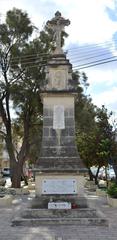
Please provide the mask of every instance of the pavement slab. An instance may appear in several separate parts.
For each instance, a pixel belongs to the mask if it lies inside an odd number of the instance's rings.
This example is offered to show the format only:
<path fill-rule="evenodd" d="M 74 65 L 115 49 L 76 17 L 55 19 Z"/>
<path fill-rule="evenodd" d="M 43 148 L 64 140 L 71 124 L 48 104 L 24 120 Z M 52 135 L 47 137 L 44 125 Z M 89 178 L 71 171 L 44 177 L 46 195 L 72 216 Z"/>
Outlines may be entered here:
<path fill-rule="evenodd" d="M 19 196 L 15 197 L 15 198 L 12 205 L 11 206 L 7 208 L 3 207 L 0 208 L 0 240 L 101 240 L 117 240 L 117 208 L 109 207 L 107 203 L 106 197 L 98 197 L 95 193 L 91 193 L 93 194 L 87 195 L 88 200 L 90 203 L 90 205 L 98 210 L 101 210 L 109 221 L 109 227 L 105 226 L 88 226 L 60 225 L 54 224 L 56 225 L 50 225 L 34 227 L 13 227 L 12 224 L 13 217 L 18 215 L 19 211 L 21 211 L 23 206 L 27 206 L 27 202 L 31 200 L 31 196 L 23 196 L 19 197 Z"/>

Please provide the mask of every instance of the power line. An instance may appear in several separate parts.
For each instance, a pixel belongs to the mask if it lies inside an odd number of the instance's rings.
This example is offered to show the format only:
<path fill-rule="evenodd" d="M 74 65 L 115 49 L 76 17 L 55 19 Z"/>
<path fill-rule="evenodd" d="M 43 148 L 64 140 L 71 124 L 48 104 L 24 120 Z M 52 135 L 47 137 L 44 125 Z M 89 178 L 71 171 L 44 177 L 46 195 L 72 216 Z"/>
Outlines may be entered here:
<path fill-rule="evenodd" d="M 50 54 L 50 53 L 38 53 L 38 52 L 34 54 L 29 54 L 31 55 L 27 54 L 20 57 L 18 56 L 16 57 L 11 58 L 11 62 L 12 61 L 15 59 L 19 59 L 20 58 L 20 59 L 25 58 L 31 58 L 29 57 L 33 58 L 31 57 L 37 57 L 38 55 L 39 54 L 39 58 L 41 56 L 49 56 Z"/>
<path fill-rule="evenodd" d="M 80 49 L 76 48 L 75 53 L 73 50 L 71 54 L 67 53 L 67 54 L 71 59 L 73 54 L 73 56 L 78 55 L 82 55 L 84 57 L 88 55 L 90 55 L 98 53 L 106 53 L 104 52 L 109 51 L 111 53 L 113 51 L 117 51 L 113 45 L 110 49 L 105 48 L 101 49 L 92 49 L 94 48 L 90 49 L 91 48 L 87 49 L 87 52 L 84 48 L 84 53 L 82 50 L 82 52 L 78 50 Z"/>
<path fill-rule="evenodd" d="M 22 64 L 27 64 L 31 62 L 32 64 L 35 60 L 36 61 L 40 61 L 38 60 L 45 61 L 48 59 L 46 58 L 52 55 L 49 54 L 43 54 L 43 53 L 39 55 L 37 54 L 27 55 L 26 59 L 25 56 L 21 56 L 23 57 L 15 57 L 10 60 L 11 64 L 15 65 L 19 64 L 17 63 L 18 59 L 19 58 L 19 63 Z M 112 53 L 104 53 L 102 54 L 90 56 L 89 54 L 89 57 L 84 58 L 80 57 L 82 58 L 78 58 L 78 56 L 74 58 L 74 54 L 72 57 L 70 57 L 71 62 L 78 61 L 76 62 L 80 61 L 84 61 L 89 59 L 96 58 L 102 56 L 108 55 Z M 34 61 L 30 61 L 33 60 L 34 60 Z"/>
<path fill-rule="evenodd" d="M 113 60 L 109 60 L 102 62 L 96 63 L 89 65 L 91 64 L 84 66 L 79 67 L 81 66 L 76 66 L 72 68 L 79 71 L 80 70 L 92 67 L 104 64 L 112 62 L 116 62 L 117 60 L 117 59 L 111 59 Z M 77 69 L 75 69 L 75 68 L 76 68 Z"/>
<path fill-rule="evenodd" d="M 77 56 L 79 53 L 81 55 L 82 53 L 82 60 L 83 58 L 83 57 L 87 56 L 87 54 L 88 52 L 88 55 L 92 55 L 92 53 L 96 54 L 97 52 L 94 48 L 95 47 L 98 48 L 96 47 L 100 45 L 98 44 L 94 46 L 93 47 L 93 48 L 92 48 L 88 46 L 81 47 L 84 52 L 85 50 L 84 55 L 82 51 L 81 54 L 80 53 L 80 47 L 75 48 L 67 49 L 69 50 L 67 51 L 72 50 L 72 54 L 67 53 L 70 58 L 70 59 L 74 58 L 75 54 Z M 38 52 L 34 54 L 27 54 L 23 56 L 20 56 L 19 58 L 19 56 L 11 58 L 11 60 L 12 62 L 16 60 L 17 59 L 21 59 L 21 60 L 23 59 L 24 60 L 28 58 L 32 58 L 34 57 L 38 58 L 44 56 L 42 57 L 46 56 L 50 56 L 52 54 L 48 53 L 38 53 Z M 104 48 L 100 50 L 98 50 L 98 53 L 100 52 L 101 53 L 106 53 L 104 52 L 108 49 Z M 77 50 L 79 51 L 77 52 L 76 50 L 75 53 L 73 53 L 73 51 L 74 49 Z M 113 48 L 112 46 L 110 50 L 114 50 L 114 46 Z M 85 48 L 87 47 L 88 48 L 86 52 L 86 49 Z M 103 44 L 105 44 L 104 42 Z M 81 61 L 81 58 L 80 59 Z"/>
<path fill-rule="evenodd" d="M 73 69 L 75 70 L 79 70 L 77 71 L 84 69 L 96 66 L 104 64 L 113 62 L 117 61 L 117 59 L 111 59 L 113 60 L 109 60 L 97 63 L 89 65 L 91 64 L 89 63 L 90 64 L 82 67 L 81 65 L 81 67 L 77 66 L 74 66 Z M 32 68 L 39 67 L 43 66 L 43 67 L 47 65 L 43 64 L 44 65 L 38 65 L 34 64 L 36 65 L 27 66 L 26 68 Z"/>
<path fill-rule="evenodd" d="M 48 53 L 36 53 L 38 54 L 34 53 L 36 54 L 30 54 L 29 56 L 29 54 L 19 57 L 18 56 L 16 57 L 11 58 L 10 62 L 12 63 L 12 66 L 18 66 L 17 61 L 15 61 L 15 59 L 20 60 L 19 63 L 20 65 L 21 63 L 21 66 L 28 64 L 30 65 L 31 64 L 37 64 L 41 63 L 42 64 L 46 62 L 47 58 L 47 57 L 52 56 Z M 91 55 L 87 55 L 90 57 L 82 58 L 84 57 L 76 58 L 77 56 L 73 55 L 70 57 L 72 62 L 76 63 L 74 62 L 78 61 L 76 62 L 88 60 L 94 58 L 100 57 L 103 56 L 111 54 L 109 53 L 102 53 L 104 54 L 94 55 L 93 56 L 90 54 Z M 115 56 L 108 58 L 104 59 L 100 59 L 96 61 L 90 62 L 80 65 L 77 66 L 80 67 L 82 66 L 83 68 L 88 64 L 95 64 L 96 62 L 108 60 L 113 58 L 117 56 Z M 76 61 L 75 59 L 75 61 L 73 61 L 74 56 L 75 56 Z M 33 62 L 36 61 L 38 62 Z M 91 51 L 89 52 L 91 53 Z M 33 60 L 35 61 L 32 61 Z"/>
<path fill-rule="evenodd" d="M 94 64 L 100 61 L 103 61 L 112 59 L 116 57 L 117 57 L 117 56 L 112 56 L 114 57 L 110 57 L 102 59 L 97 60 L 92 62 L 88 62 L 77 66 L 79 67 L 83 66 L 82 67 L 85 65 L 90 64 Z M 36 60 L 37 62 L 31 61 L 24 62 L 22 63 L 23 62 L 20 63 L 22 67 L 24 65 L 25 67 L 26 64 L 30 64 L 28 65 L 33 64 L 37 64 L 42 63 L 40 64 L 46 63 L 46 58 L 44 61 L 44 59 L 40 61 L 39 60 L 37 61 L 37 58 Z M 13 64 L 12 67 L 18 66 L 17 65 L 17 64 Z M 89 59 L 91 58 L 87 58 L 87 60 Z"/>
<path fill-rule="evenodd" d="M 44 56 L 43 58 L 39 56 L 40 57 L 31 57 L 28 59 L 29 58 L 23 59 L 20 58 L 20 60 L 19 64 L 22 64 L 20 65 L 25 64 L 23 65 L 33 63 L 40 60 L 43 61 L 47 61 L 47 58 Z M 78 58 L 80 59 L 76 58 L 75 57 L 76 60 L 74 61 L 78 61 L 76 62 L 81 61 L 82 61 L 90 59 L 97 57 L 108 55 L 108 53 L 104 53 L 106 54 L 102 54 L 89 57 L 85 58 Z M 12 65 L 16 65 L 19 63 L 16 61 L 10 61 Z M 70 60 L 73 62 L 73 61 L 71 58 Z"/>
<path fill-rule="evenodd" d="M 113 62 L 117 61 L 117 59 L 112 59 L 110 60 L 104 60 L 106 61 L 103 60 L 97 61 L 90 63 L 85 64 L 83 65 L 73 66 L 74 71 L 75 70 L 79 70 L 77 71 L 84 69 L 96 66 L 104 64 Z M 28 65 L 24 67 L 27 69 L 29 68 L 30 70 L 30 68 L 45 67 L 46 65 L 47 64 L 43 64 L 39 65 L 38 63 L 36 63 L 32 65 Z"/>
<path fill-rule="evenodd" d="M 91 51 L 83 53 L 82 52 L 80 53 L 79 51 L 75 51 L 75 54 L 74 52 L 71 54 L 67 54 L 70 59 L 78 57 L 83 59 L 84 58 L 88 56 L 94 56 L 98 54 L 106 54 L 104 53 L 108 54 L 106 53 L 111 54 L 112 54 L 112 53 L 114 50 L 114 48 L 113 48 L 109 50 L 107 49 L 99 50 L 95 51 L 97 50 L 93 51 Z"/>
<path fill-rule="evenodd" d="M 93 64 L 101 61 L 110 60 L 117 57 L 117 56 L 112 56 L 114 57 L 104 58 L 106 59 L 101 59 L 96 61 L 90 62 L 84 64 L 78 65 L 78 67 L 83 66 L 89 64 Z"/>
<path fill-rule="evenodd" d="M 46 64 L 47 60 L 48 59 L 42 59 L 40 62 L 39 59 L 40 61 L 39 57 L 38 59 L 36 59 L 33 61 L 27 61 L 27 60 L 23 62 L 16 63 L 14 62 L 15 63 L 11 62 L 11 66 L 13 67 L 14 65 L 14 67 L 18 65 L 18 64 L 22 66 L 28 64 L 37 64 L 45 62 Z M 12 65 L 12 63 L 13 63 L 13 64 Z"/>
<path fill-rule="evenodd" d="M 14 59 L 22 58 L 20 59 L 24 58 L 23 59 L 25 58 L 29 58 L 33 56 L 37 56 L 39 54 L 39 56 L 47 56 L 51 55 L 51 53 L 38 53 L 38 52 L 34 54 L 29 54 L 31 55 L 27 54 L 25 55 L 20 57 L 16 56 L 18 57 L 14 57 L 10 60 L 14 61 Z M 87 50 L 89 51 L 86 51 L 84 48 L 85 54 L 86 55 L 83 55 L 83 51 L 82 53 L 82 57 L 83 56 L 87 56 L 87 53 L 91 53 L 89 54 L 94 53 L 96 53 L 96 49 L 95 51 L 92 47 L 92 49 L 88 48 Z M 77 50 L 78 50 L 78 52 L 75 51 L 74 55 L 81 53 L 79 52 L 79 47 L 78 47 L 74 49 Z M 105 49 L 101 49 L 103 50 L 98 50 L 98 52 L 104 52 L 107 50 Z M 70 56 L 71 59 L 72 55 L 68 53 L 66 54 Z M 114 50 L 114 47 L 112 47 L 111 50 Z M 74 48 L 71 49 L 73 50 Z M 99 46 L 98 44 L 97 46 Z M 69 52 L 69 49 L 68 50 Z M 72 53 L 73 55 L 73 52 Z"/>
<path fill-rule="evenodd" d="M 94 61 L 89 62 L 75 66 L 72 67 L 75 68 L 81 68 L 79 69 L 83 68 L 81 69 L 85 68 L 90 65 L 103 62 L 104 61 L 112 60 L 117 57 L 117 56 L 112 56 L 114 57 L 110 57 L 102 59 L 101 59 Z M 35 62 L 33 61 L 29 61 L 21 63 L 20 62 L 21 66 L 21 67 L 25 67 L 26 68 L 30 66 L 31 64 L 38 66 L 40 63 L 41 65 L 39 66 L 46 66 L 47 64 L 46 65 L 46 60 L 43 60 Z M 12 67 L 16 67 L 18 64 L 13 64 Z"/>
<path fill-rule="evenodd" d="M 88 48 L 89 50 L 90 45 L 92 47 L 93 45 L 93 48 L 98 48 L 96 47 L 104 46 L 105 48 L 105 46 L 109 47 L 110 45 L 114 45 L 113 44 L 112 40 L 108 40 L 108 41 L 100 43 L 94 44 L 96 43 L 92 44 L 94 43 L 90 44 L 91 43 L 85 43 L 84 45 L 76 47 L 73 48 L 73 47 L 65 50 L 68 51 L 72 51 L 77 49 L 81 50 L 79 49 L 85 49 L 83 48 L 87 49 Z M 113 42 L 116 43 L 116 41 Z"/>
<path fill-rule="evenodd" d="M 16 61 L 16 65 L 19 58 L 20 62 L 25 62 L 25 60 L 27 64 L 29 59 L 30 62 L 31 59 L 38 60 L 42 59 L 42 58 L 44 59 L 45 57 L 45 59 L 50 56 L 52 55 L 48 53 L 36 53 L 38 54 L 27 55 L 19 57 L 15 57 L 10 60 L 11 62 L 11 63 L 15 64 Z M 105 53 L 105 50 L 103 54 L 103 51 L 98 51 L 100 54 L 97 55 L 95 51 L 94 54 L 96 55 L 91 55 L 91 50 L 89 55 L 88 53 L 89 58 L 88 56 L 87 58 L 87 54 L 83 55 L 81 55 L 83 56 L 79 58 L 78 53 L 75 53 L 78 55 L 73 54 L 73 55 L 69 57 L 72 63 L 74 60 L 78 61 L 82 61 L 87 60 L 93 58 L 100 57 L 98 56 L 103 56 L 111 54 L 111 52 Z M 85 57 L 86 55 L 86 59 Z"/>
<path fill-rule="evenodd" d="M 94 66 L 99 65 L 106 63 L 117 61 L 117 58 L 115 59 L 112 58 L 114 57 L 110 58 L 102 59 L 101 60 L 93 62 L 90 62 L 86 64 L 81 65 L 73 66 L 73 69 L 77 68 L 80 69 L 86 68 Z M 37 63 L 32 65 L 30 66 L 31 65 L 27 66 L 26 67 L 26 68 L 35 67 L 37 67 L 38 65 L 35 65 L 37 64 L 39 63 Z M 43 64 L 39 65 L 39 66 L 39 67 L 44 66 L 46 66 L 46 64 Z M 113 58 L 117 57 L 117 56 L 116 56 Z"/>
<path fill-rule="evenodd" d="M 76 62 L 77 61 L 78 62 L 79 61 L 83 61 L 88 60 L 93 58 L 97 58 L 103 56 L 109 55 L 111 53 L 104 53 L 106 54 L 102 54 L 91 56 L 92 57 L 82 58 L 76 58 L 72 59 L 74 60 L 70 59 L 72 63 L 72 64 Z"/>

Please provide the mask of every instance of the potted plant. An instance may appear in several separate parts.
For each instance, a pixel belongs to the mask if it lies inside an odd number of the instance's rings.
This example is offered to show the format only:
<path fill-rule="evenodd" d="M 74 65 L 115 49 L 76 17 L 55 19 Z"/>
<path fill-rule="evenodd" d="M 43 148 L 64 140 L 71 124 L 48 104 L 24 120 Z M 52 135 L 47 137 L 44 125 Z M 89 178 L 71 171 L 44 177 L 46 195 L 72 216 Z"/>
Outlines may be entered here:
<path fill-rule="evenodd" d="M 108 188 L 107 192 L 108 196 L 107 194 L 107 200 L 109 205 L 115 207 L 117 207 L 117 183 L 112 183 L 110 187 Z"/>

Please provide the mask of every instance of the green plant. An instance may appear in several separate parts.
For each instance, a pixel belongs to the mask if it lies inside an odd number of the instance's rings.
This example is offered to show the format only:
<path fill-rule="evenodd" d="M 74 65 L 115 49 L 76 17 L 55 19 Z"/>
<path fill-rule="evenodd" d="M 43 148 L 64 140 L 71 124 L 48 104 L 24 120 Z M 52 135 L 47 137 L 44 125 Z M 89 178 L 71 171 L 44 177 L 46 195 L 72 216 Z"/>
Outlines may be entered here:
<path fill-rule="evenodd" d="M 108 189 L 107 191 L 108 195 L 114 198 L 117 198 L 117 184 L 115 183 L 113 183 Z"/>

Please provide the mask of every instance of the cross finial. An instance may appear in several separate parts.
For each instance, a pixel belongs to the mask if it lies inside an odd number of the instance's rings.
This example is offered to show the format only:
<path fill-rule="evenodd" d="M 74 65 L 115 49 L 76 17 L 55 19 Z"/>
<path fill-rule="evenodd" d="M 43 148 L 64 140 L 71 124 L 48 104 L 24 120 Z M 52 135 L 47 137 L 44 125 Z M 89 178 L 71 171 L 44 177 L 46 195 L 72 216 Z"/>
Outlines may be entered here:
<path fill-rule="evenodd" d="M 64 27 L 69 25 L 70 23 L 71 22 L 67 19 L 64 19 L 61 15 L 61 14 L 58 10 L 55 14 L 55 17 L 51 19 L 51 20 L 47 22 L 47 26 L 53 30 L 54 32 L 54 37 L 56 44 L 56 52 L 60 53 L 62 52 L 61 45 L 61 34 L 64 29 Z"/>

